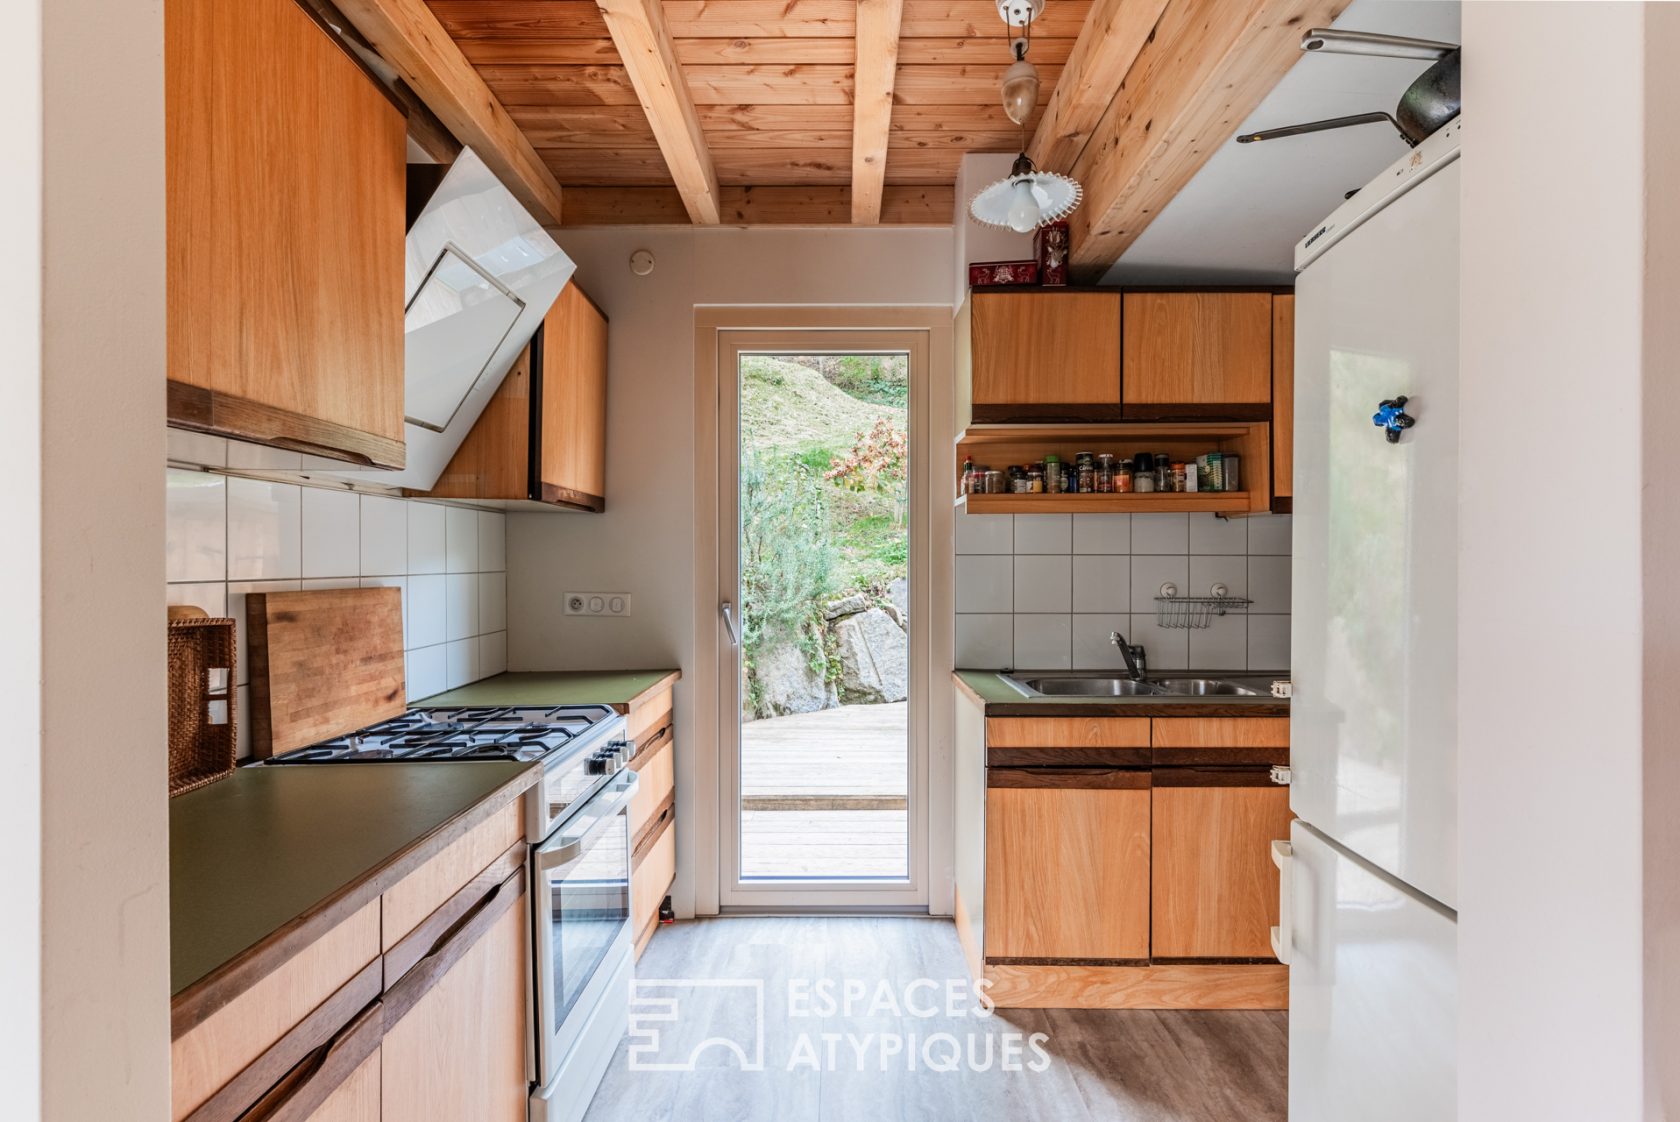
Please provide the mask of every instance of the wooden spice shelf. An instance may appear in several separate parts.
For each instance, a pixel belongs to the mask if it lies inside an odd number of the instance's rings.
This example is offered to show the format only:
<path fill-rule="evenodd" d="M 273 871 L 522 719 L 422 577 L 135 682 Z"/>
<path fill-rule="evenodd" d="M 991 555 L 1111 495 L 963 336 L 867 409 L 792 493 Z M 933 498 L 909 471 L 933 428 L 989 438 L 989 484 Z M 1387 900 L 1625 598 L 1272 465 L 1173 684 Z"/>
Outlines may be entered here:
<path fill-rule="evenodd" d="M 1051 494 L 975 494 L 958 498 L 956 508 L 959 513 L 980 514 L 1185 512 L 1250 513 L 1254 511 L 1253 497 L 1247 492 L 1146 493 L 1125 493 L 1083 494 L 1073 493 Z"/>

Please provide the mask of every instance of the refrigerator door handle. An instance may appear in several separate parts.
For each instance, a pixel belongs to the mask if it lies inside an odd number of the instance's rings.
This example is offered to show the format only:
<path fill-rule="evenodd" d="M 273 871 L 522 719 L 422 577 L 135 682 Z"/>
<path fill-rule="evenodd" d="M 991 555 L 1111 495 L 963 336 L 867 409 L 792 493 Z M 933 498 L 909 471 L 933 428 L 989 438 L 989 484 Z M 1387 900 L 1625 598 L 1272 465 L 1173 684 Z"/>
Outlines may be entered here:
<path fill-rule="evenodd" d="M 1284 840 L 1272 840 L 1271 845 L 1271 859 L 1280 871 L 1279 890 L 1279 925 L 1270 928 L 1270 941 L 1274 955 L 1281 964 L 1289 965 L 1292 946 L 1292 910 L 1293 850 L 1291 842 Z"/>

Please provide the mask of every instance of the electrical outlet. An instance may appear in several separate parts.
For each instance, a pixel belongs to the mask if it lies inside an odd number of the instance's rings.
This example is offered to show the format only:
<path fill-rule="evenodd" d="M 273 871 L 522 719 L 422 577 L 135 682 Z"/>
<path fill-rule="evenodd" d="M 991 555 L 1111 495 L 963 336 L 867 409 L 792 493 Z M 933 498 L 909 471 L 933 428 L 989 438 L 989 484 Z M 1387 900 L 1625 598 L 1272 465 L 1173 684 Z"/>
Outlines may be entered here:
<path fill-rule="evenodd" d="M 573 592 L 564 594 L 564 615 L 625 617 L 631 615 L 631 596 L 627 593 L 606 593 Z"/>

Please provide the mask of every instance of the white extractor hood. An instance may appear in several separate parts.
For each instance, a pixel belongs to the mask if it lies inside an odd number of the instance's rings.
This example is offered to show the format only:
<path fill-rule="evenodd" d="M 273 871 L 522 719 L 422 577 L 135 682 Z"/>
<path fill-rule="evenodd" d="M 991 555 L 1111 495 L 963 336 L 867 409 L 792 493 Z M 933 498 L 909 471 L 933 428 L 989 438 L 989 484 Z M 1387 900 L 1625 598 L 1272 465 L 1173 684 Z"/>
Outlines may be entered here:
<path fill-rule="evenodd" d="M 316 462 L 312 476 L 338 476 L 364 483 L 427 490 L 433 486 L 574 271 L 574 263 L 470 149 L 463 149 L 410 229 L 406 238 L 405 415 L 406 468 L 396 472 Z"/>

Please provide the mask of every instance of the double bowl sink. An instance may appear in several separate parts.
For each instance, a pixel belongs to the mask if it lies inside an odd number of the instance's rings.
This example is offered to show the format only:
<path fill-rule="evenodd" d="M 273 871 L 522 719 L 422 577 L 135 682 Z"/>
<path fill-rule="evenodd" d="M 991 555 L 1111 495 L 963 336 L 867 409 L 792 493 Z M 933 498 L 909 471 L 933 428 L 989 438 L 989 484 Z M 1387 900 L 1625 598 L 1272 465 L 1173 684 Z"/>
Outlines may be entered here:
<path fill-rule="evenodd" d="M 1269 691 L 1247 682 L 1221 678 L 1199 677 L 1146 677 L 1138 680 L 1127 677 L 1076 675 L 1002 675 L 1006 681 L 1027 696 L 1120 697 L 1215 696 L 1246 697 L 1268 696 Z"/>

